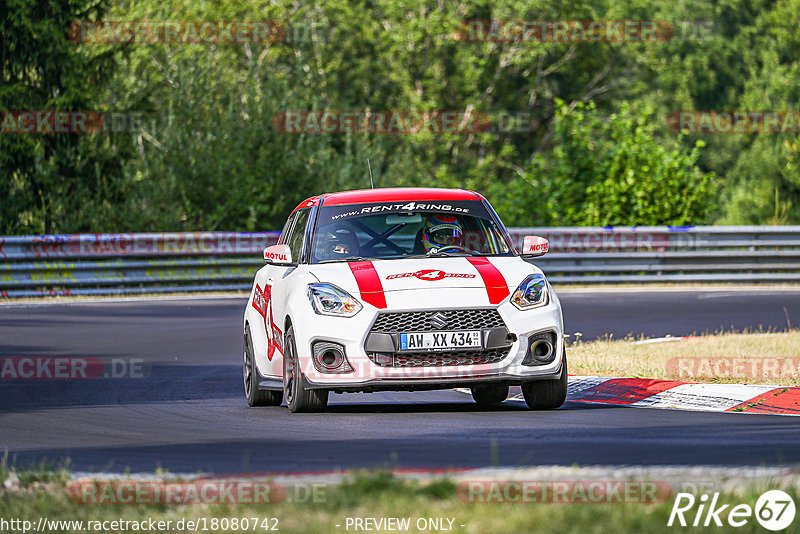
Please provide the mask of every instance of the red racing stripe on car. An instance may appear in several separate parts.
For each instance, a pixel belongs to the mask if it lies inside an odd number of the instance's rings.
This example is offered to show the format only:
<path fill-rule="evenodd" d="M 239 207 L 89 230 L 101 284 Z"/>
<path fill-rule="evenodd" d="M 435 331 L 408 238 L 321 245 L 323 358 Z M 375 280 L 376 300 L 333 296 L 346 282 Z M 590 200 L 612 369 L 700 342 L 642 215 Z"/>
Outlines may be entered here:
<path fill-rule="evenodd" d="M 506 281 L 498 269 L 486 257 L 468 257 L 467 259 L 479 273 L 482 278 L 487 290 L 489 300 L 491 304 L 498 304 L 510 293 Z"/>
<path fill-rule="evenodd" d="M 359 262 L 348 262 L 349 266 L 356 280 L 362 300 L 380 309 L 387 308 L 383 287 L 378 274 L 371 261 L 361 261 Z"/>

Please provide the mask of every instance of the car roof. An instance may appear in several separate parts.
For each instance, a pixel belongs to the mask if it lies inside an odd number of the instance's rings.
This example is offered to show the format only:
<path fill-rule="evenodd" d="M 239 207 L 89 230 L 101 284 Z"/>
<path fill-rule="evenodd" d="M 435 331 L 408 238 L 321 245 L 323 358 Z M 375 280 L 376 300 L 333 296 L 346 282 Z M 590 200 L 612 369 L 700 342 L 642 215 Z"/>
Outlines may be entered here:
<path fill-rule="evenodd" d="M 461 189 L 405 187 L 387 188 L 368 189 L 328 193 L 306 199 L 297 206 L 295 210 L 322 204 L 328 206 L 380 202 L 431 201 L 451 201 L 484 200 L 483 196 L 475 192 Z"/>

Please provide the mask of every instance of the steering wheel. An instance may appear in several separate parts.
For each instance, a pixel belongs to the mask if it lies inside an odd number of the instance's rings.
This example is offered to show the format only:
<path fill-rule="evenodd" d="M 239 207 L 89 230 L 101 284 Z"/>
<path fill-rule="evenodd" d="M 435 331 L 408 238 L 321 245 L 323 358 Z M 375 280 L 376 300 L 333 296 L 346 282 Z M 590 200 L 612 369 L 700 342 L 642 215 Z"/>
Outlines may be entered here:
<path fill-rule="evenodd" d="M 452 249 L 473 253 L 477 253 L 477 251 L 472 250 L 468 248 L 458 245 L 446 245 L 448 246 L 443 246 L 436 249 L 435 251 L 429 252 L 429 254 L 443 252 Z"/>

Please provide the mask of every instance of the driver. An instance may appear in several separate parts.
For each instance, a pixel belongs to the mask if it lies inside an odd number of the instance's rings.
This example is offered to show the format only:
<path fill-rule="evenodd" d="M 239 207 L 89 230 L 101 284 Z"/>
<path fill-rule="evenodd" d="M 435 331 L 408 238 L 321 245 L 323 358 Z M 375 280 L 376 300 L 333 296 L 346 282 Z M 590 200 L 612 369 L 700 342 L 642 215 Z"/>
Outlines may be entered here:
<path fill-rule="evenodd" d="M 352 232 L 344 228 L 340 228 L 328 233 L 325 238 L 322 245 L 322 257 L 329 259 L 344 259 L 358 255 L 357 251 L 359 247 L 357 239 Z"/>
<path fill-rule="evenodd" d="M 457 218 L 453 215 L 437 213 L 428 215 L 422 231 L 421 242 L 426 252 L 452 246 L 462 248 L 464 247 L 464 241 L 462 228 Z"/>

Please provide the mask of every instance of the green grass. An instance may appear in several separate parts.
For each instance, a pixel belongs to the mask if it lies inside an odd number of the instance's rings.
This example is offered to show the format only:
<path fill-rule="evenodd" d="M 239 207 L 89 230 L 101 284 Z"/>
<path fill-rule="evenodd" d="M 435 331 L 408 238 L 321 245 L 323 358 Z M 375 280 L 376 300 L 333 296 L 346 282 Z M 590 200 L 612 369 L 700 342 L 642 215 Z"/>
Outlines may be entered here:
<path fill-rule="evenodd" d="M 529 532 L 561 534 L 567 533 L 606 534 L 610 532 L 652 533 L 696 530 L 666 527 L 673 501 L 651 504 L 632 503 L 622 504 L 486 504 L 464 502 L 456 493 L 457 483 L 445 478 L 428 482 L 408 481 L 384 472 L 363 472 L 352 476 L 340 485 L 326 488 L 321 502 L 254 505 L 86 505 L 73 502 L 65 492 L 65 481 L 54 475 L 48 478 L 47 484 L 27 482 L 13 492 L 0 492 L 0 517 L 25 519 L 35 523 L 40 517 L 69 520 L 171 520 L 205 518 L 277 518 L 280 532 L 345 532 L 346 518 L 410 517 L 412 522 L 411 532 L 420 532 L 413 526 L 418 518 L 454 518 L 454 532 L 475 533 L 508 533 Z M 740 496 L 724 495 L 719 499 L 721 503 L 754 505 L 763 488 L 753 487 Z M 743 533 L 766 531 L 752 518 L 748 525 L 734 530 Z M 20 480 L 43 479 L 38 467 L 31 475 L 19 476 Z M 704 528 L 703 532 L 726 532 L 731 530 L 727 525 L 722 528 Z M 800 492 L 792 490 L 793 497 L 800 503 Z M 215 532 L 242 532 L 242 530 L 218 529 Z M 57 529 L 52 532 L 71 532 Z M 798 517 L 793 526 L 800 524 Z"/>
<path fill-rule="evenodd" d="M 9 477 L 13 475 L 18 481 L 19 485 L 30 485 L 36 483 L 45 483 L 63 485 L 67 483 L 70 479 L 71 472 L 69 467 L 69 463 L 59 464 L 43 458 L 38 464 L 22 468 L 10 466 L 9 461 L 8 451 L 5 451 L 0 459 L 0 486 L 2 486 Z"/>
<path fill-rule="evenodd" d="M 569 344 L 567 349 L 571 373 L 582 375 L 636 377 L 710 383 L 731 383 L 800 386 L 800 330 L 795 329 L 784 332 L 752 332 L 708 334 L 688 339 L 662 343 L 636 345 L 633 338 L 615 339 L 611 337 L 585 342 L 578 340 Z"/>
<path fill-rule="evenodd" d="M 0 459 L 0 487 L 2 487 L 5 481 L 8 477 L 10 473 L 10 470 L 8 466 L 8 451 L 6 450 Z"/>

